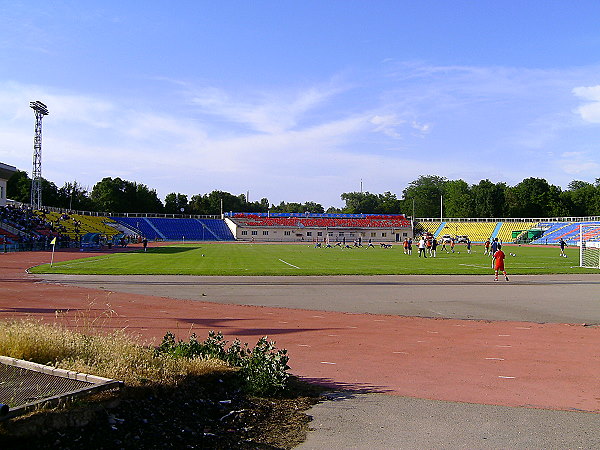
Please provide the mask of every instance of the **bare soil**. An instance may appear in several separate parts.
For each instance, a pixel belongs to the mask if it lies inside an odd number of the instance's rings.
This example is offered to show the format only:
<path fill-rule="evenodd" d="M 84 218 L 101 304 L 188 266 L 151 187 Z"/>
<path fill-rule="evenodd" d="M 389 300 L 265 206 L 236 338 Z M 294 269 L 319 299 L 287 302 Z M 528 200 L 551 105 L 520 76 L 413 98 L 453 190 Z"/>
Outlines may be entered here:
<path fill-rule="evenodd" d="M 274 398 L 261 398 L 245 396 L 237 387 L 234 375 L 195 378 L 184 381 L 177 387 L 130 388 L 118 393 L 104 393 L 84 402 L 53 410 L 43 411 L 3 424 L 1 429 L 2 449 L 34 448 L 39 449 L 88 449 L 139 448 L 149 449 L 188 448 L 242 449 L 291 449 L 305 440 L 310 418 L 303 412 L 319 401 L 320 388 L 292 379 L 287 394 Z"/>

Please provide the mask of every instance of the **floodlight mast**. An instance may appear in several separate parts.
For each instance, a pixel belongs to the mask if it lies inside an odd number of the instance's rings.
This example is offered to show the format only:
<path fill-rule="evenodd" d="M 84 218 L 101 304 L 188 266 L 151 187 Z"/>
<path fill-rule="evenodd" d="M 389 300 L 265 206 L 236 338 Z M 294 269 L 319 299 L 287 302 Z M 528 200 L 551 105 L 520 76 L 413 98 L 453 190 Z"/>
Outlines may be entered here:
<path fill-rule="evenodd" d="M 48 115 L 49 113 L 47 106 L 38 100 L 34 102 L 30 102 L 30 107 L 34 110 L 35 118 L 36 118 L 35 125 L 34 146 L 31 197 L 30 201 L 32 209 L 40 210 L 42 206 L 42 197 L 41 182 L 42 178 L 41 171 L 42 130 L 42 120 L 44 115 Z"/>

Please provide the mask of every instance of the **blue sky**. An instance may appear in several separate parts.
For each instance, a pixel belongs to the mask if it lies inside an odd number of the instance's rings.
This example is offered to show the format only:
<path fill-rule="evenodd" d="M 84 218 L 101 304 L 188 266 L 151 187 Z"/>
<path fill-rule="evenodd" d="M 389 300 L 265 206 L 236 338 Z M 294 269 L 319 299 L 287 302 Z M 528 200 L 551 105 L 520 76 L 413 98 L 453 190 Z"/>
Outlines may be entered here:
<path fill-rule="evenodd" d="M 482 178 L 513 185 L 528 177 L 540 177 L 565 189 L 571 180 L 594 181 L 600 174 L 600 1 L 281 1 L 68 1 L 49 2 L 0 0 L 0 161 L 31 173 L 34 117 L 28 103 L 36 99 L 46 103 L 51 114 L 44 119 L 42 175 L 58 185 L 74 180 L 90 188 L 106 175 L 143 183 L 157 190 L 161 198 L 172 191 L 192 195 L 218 189 L 237 194 L 249 192 L 251 202 L 267 196 L 271 203 L 315 201 L 327 206 L 341 206 L 340 193 L 363 190 L 376 193 L 391 191 L 401 197 L 403 188 L 421 175 L 436 175 L 478 183 Z"/>

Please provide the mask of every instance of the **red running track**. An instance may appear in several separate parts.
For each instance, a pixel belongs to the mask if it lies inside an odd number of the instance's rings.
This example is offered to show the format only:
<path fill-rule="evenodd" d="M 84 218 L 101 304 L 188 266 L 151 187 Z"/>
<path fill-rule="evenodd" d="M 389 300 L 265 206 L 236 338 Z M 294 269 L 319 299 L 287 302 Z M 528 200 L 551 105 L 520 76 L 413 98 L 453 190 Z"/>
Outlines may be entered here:
<path fill-rule="evenodd" d="M 260 337 L 266 335 L 277 342 L 277 348 L 288 348 L 293 373 L 304 378 L 339 388 L 431 399 L 486 404 L 600 412 L 600 328 L 577 325 L 435 319 L 219 304 L 104 291 L 46 283 L 26 273 L 26 268 L 49 261 L 49 253 L 32 253 L 0 254 L 0 317 L 6 319 L 30 317 L 48 322 L 58 321 L 85 331 L 108 331 L 122 328 L 148 342 L 157 343 L 169 329 L 185 340 L 193 330 L 201 338 L 210 330 L 220 330 L 229 341 L 237 337 L 252 344 Z M 88 256 L 92 254 L 60 252 L 55 255 L 56 261 Z"/>

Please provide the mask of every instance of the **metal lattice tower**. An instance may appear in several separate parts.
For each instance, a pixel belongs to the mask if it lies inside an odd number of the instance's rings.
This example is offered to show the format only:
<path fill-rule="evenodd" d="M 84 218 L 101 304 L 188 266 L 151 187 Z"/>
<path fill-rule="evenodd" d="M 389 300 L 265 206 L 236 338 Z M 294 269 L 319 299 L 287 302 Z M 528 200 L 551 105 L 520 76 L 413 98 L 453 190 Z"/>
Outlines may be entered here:
<path fill-rule="evenodd" d="M 42 120 L 44 115 L 48 115 L 49 113 L 47 106 L 38 100 L 34 102 L 30 102 L 30 106 L 34 111 L 36 120 L 35 127 L 33 164 L 31 194 L 31 198 L 30 202 L 33 209 L 41 210 L 42 204 L 42 199 L 41 182 L 42 178 L 41 171 L 42 132 Z"/>

